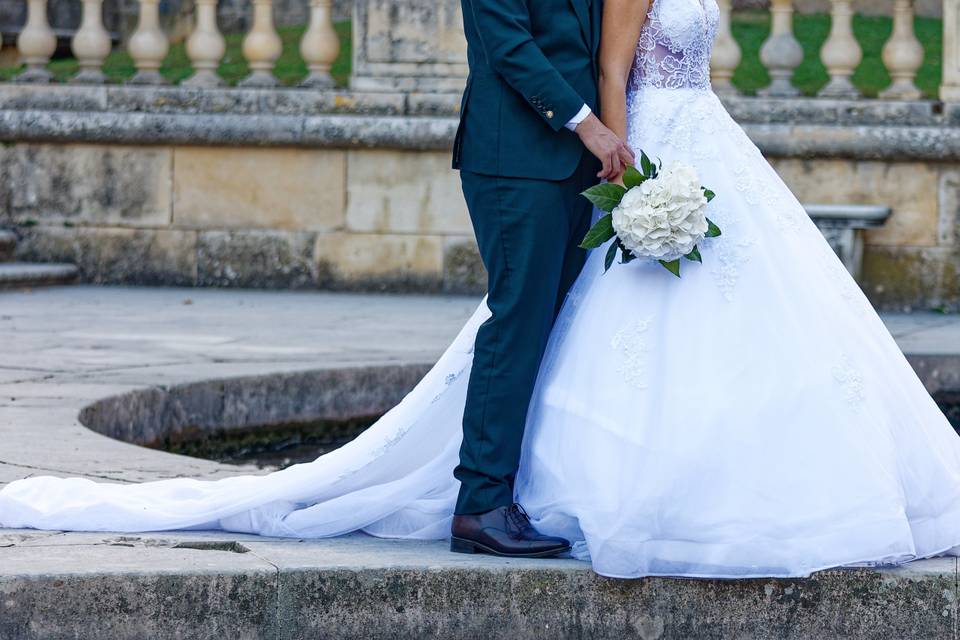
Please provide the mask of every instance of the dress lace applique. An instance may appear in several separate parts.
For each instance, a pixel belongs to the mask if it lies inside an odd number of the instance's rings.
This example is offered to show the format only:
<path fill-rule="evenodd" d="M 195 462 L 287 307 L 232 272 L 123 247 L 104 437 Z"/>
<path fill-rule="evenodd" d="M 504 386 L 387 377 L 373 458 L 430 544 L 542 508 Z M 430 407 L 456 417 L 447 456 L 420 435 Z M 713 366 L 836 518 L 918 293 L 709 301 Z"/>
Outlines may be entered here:
<path fill-rule="evenodd" d="M 629 88 L 635 89 L 645 86 L 674 89 L 683 88 L 710 89 L 710 60 L 712 45 L 719 24 L 720 12 L 715 0 L 677 0 L 671 3 L 669 9 L 662 10 L 665 0 L 658 0 L 652 4 L 641 32 Z"/>
<path fill-rule="evenodd" d="M 703 251 L 709 258 L 708 263 L 718 288 L 726 301 L 730 302 L 734 301 L 734 292 L 741 273 L 741 267 L 751 258 L 751 248 L 755 243 L 755 239 L 728 208 L 715 207 L 709 213 L 709 217 L 723 229 L 724 234 L 717 238 L 709 238 L 704 241 Z"/>
<path fill-rule="evenodd" d="M 833 369 L 833 376 L 835 380 L 840 386 L 842 392 L 846 400 L 853 408 L 857 408 L 861 405 L 865 398 L 864 383 L 863 375 L 853 364 L 848 355 L 842 355 L 840 362 Z"/>
<path fill-rule="evenodd" d="M 460 379 L 467 369 L 466 365 L 456 372 L 447 374 L 444 379 L 444 388 L 432 399 L 431 404 L 435 403 L 440 400 L 450 387 Z"/>
<path fill-rule="evenodd" d="M 651 326 L 652 318 L 634 320 L 616 333 L 611 340 L 611 347 L 621 353 L 622 360 L 618 370 L 626 383 L 639 389 L 647 389 L 646 370 L 646 357 L 648 350 L 648 345 L 645 334 Z"/>

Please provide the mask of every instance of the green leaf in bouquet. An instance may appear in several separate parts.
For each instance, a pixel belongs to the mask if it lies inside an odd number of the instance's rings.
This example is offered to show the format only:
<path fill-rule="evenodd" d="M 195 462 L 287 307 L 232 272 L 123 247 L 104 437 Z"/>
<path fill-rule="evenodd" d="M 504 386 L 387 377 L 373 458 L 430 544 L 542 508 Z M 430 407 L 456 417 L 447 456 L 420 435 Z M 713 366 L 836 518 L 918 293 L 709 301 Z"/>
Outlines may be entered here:
<path fill-rule="evenodd" d="M 636 259 L 636 256 L 627 249 L 621 245 L 621 264 L 628 264 Z"/>
<path fill-rule="evenodd" d="M 717 237 L 722 234 L 721 229 L 713 222 L 707 217 L 708 229 L 704 237 L 711 238 Z"/>
<path fill-rule="evenodd" d="M 616 257 L 619 246 L 619 242 L 613 242 L 610 246 L 605 257 L 604 268 L 605 273 L 610 269 Z"/>
<path fill-rule="evenodd" d="M 601 210 L 609 213 L 618 205 L 626 192 L 626 190 L 623 186 L 612 183 L 603 183 L 590 188 L 580 194 L 585 197 L 597 207 Z"/>
<path fill-rule="evenodd" d="M 708 203 L 712 201 L 715 198 L 716 194 L 711 190 L 705 187 L 702 187 L 703 191 Z"/>
<path fill-rule="evenodd" d="M 645 152 L 641 151 L 641 168 L 644 176 L 648 178 L 653 178 L 655 174 L 654 173 L 654 168 L 653 164 L 650 159 Z"/>
<path fill-rule="evenodd" d="M 628 166 L 623 175 L 623 181 L 626 188 L 630 189 L 643 183 L 647 178 L 634 166 Z"/>
<path fill-rule="evenodd" d="M 667 270 L 674 274 L 675 276 L 680 277 L 680 268 L 681 270 L 680 258 L 672 261 L 667 261 L 659 260 L 660 264 L 664 266 Z"/>
<path fill-rule="evenodd" d="M 582 241 L 579 246 L 585 249 L 596 249 L 616 235 L 612 223 L 612 215 L 608 214 L 600 218 L 588 232 Z"/>
<path fill-rule="evenodd" d="M 702 263 L 702 257 L 699 250 L 697 246 L 695 246 L 692 251 L 684 256 L 688 260 Z"/>

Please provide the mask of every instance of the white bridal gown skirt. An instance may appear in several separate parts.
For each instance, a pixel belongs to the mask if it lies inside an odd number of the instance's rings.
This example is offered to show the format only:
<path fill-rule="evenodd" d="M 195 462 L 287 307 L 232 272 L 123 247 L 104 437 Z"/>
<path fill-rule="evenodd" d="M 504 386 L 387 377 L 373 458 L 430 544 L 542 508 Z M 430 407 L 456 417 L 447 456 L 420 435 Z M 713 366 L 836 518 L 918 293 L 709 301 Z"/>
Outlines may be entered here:
<path fill-rule="evenodd" d="M 681 280 L 657 265 L 636 262 L 602 273 L 603 250 L 594 252 L 559 316 L 532 403 L 516 494 L 543 531 L 575 540 L 575 553 L 607 576 L 675 575 L 712 577 L 801 576 L 822 568 L 859 563 L 894 563 L 948 552 L 960 543 L 960 442 L 857 287 L 795 199 L 710 91 L 645 89 L 630 98 L 631 145 L 655 157 L 691 162 L 717 196 L 707 210 L 724 234 L 702 244 L 703 264 L 685 263 Z M 407 398 L 355 441 L 313 462 L 267 475 L 208 481 L 178 479 L 130 486 L 40 477 L 12 483 L 0 492 L 0 526 L 78 530 L 129 531 L 210 528 L 292 537 L 324 537 L 362 529 L 379 537 L 446 538 L 458 485 L 452 476 L 461 436 L 460 427 L 475 331 L 488 314 L 483 304 L 438 363 Z"/>

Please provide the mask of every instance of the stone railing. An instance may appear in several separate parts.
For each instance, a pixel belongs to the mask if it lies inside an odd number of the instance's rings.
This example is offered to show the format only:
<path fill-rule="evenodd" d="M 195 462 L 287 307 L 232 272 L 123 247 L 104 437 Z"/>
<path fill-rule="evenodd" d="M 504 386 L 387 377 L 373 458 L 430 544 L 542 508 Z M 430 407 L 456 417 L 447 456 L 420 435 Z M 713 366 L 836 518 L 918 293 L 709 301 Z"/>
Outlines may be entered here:
<path fill-rule="evenodd" d="M 361 90 L 384 88 L 427 92 L 460 90 L 466 70 L 459 1 L 383 0 L 354 3 L 354 62 L 351 87 Z M 832 29 L 819 54 L 831 80 L 818 94 L 824 97 L 856 98 L 860 93 L 850 80 L 863 55 L 853 32 L 854 0 L 829 0 Z M 914 0 L 893 0 L 893 33 L 883 49 L 883 60 L 894 82 L 879 96 L 883 99 L 917 99 L 921 94 L 912 81 L 923 61 L 923 48 L 914 32 Z M 791 97 L 799 94 L 790 78 L 803 59 L 803 51 L 792 30 L 794 0 L 771 0 L 772 30 L 760 53 L 772 83 L 760 92 L 765 96 Z M 217 0 L 196 0 L 195 21 L 187 42 L 187 53 L 195 72 L 184 84 L 199 87 L 213 87 L 222 84 L 215 71 L 225 52 L 225 42 L 217 26 Z M 310 87 L 331 87 L 330 67 L 341 47 L 332 24 L 332 0 L 303 0 L 309 3 L 309 24 L 300 43 L 300 52 L 310 71 L 302 85 Z M 273 22 L 273 0 L 253 0 L 251 27 L 243 40 L 243 52 L 251 71 L 240 85 L 270 87 L 277 83 L 271 71 L 281 53 L 281 42 Z M 169 48 L 168 39 L 160 26 L 159 0 L 139 0 L 139 23 L 126 45 L 137 69 L 133 84 L 158 84 L 163 81 L 158 70 Z M 28 18 L 15 43 L 26 70 L 16 78 L 22 82 L 46 82 L 52 78 L 46 67 L 56 49 L 56 37 L 47 20 L 47 0 L 26 0 Z M 81 69 L 72 80 L 78 83 L 103 83 L 102 67 L 112 42 L 103 24 L 103 0 L 82 0 L 82 21 L 70 44 Z M 941 98 L 952 101 L 960 99 L 960 11 L 956 0 L 943 0 L 943 78 Z M 722 16 L 713 62 L 714 89 L 719 93 L 735 93 L 731 79 L 742 55 L 730 29 L 732 0 L 719 0 Z"/>
<path fill-rule="evenodd" d="M 830 76 L 830 81 L 818 94 L 823 97 L 856 98 L 861 95 L 850 79 L 863 58 L 861 48 L 853 33 L 854 0 L 830 0 L 831 31 L 820 52 L 820 57 Z M 893 32 L 882 50 L 883 61 L 893 80 L 891 85 L 879 95 L 880 99 L 919 99 L 921 95 L 913 81 L 923 62 L 924 49 L 914 32 L 914 0 L 895 0 L 893 7 Z M 761 60 L 771 76 L 771 84 L 760 92 L 763 96 L 794 97 L 800 93 L 791 83 L 793 72 L 803 62 L 803 49 L 793 33 L 794 0 L 771 0 L 772 27 L 770 36 L 761 48 Z M 730 81 L 741 58 L 740 48 L 732 35 L 730 26 L 731 0 L 718 0 L 722 13 L 721 26 L 716 41 L 712 69 L 714 88 L 718 93 L 736 93 Z M 943 0 L 944 24 L 944 75 L 941 93 L 943 99 L 958 100 L 960 89 L 960 53 L 957 42 L 960 35 L 958 20 L 958 4 L 956 0 Z"/>

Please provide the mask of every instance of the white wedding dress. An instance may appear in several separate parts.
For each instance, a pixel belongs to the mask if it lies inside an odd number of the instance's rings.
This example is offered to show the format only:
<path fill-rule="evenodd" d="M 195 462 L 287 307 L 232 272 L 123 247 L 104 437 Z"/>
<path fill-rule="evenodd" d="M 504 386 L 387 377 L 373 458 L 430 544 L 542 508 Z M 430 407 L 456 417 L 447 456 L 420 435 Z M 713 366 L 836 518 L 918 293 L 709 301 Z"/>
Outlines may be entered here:
<path fill-rule="evenodd" d="M 960 440 L 925 390 L 874 311 L 793 196 L 709 89 L 709 54 L 720 15 L 715 0 L 656 0 L 643 28 L 629 94 L 629 143 L 655 157 L 692 163 L 717 196 L 707 211 L 724 233 L 702 245 L 703 265 L 686 262 L 681 280 L 658 265 L 638 261 L 603 272 L 604 248 L 594 252 L 567 300 L 550 341 L 530 410 L 516 495 L 542 531 L 575 540 L 574 556 L 591 560 L 597 573 L 621 577 L 660 575 L 716 577 L 799 576 L 836 565 L 896 563 L 949 552 L 960 543 Z M 461 422 L 475 331 L 489 313 L 483 304 L 444 355 L 408 397 L 353 442 L 312 462 L 263 476 L 245 476 L 216 481 L 179 479 L 131 485 L 39 477 L 13 482 L 0 492 L 0 526 L 103 531 L 213 529 L 292 537 L 324 537 L 362 530 L 376 536 L 429 539 L 447 538 L 458 485 L 453 477 L 461 436 Z"/>

